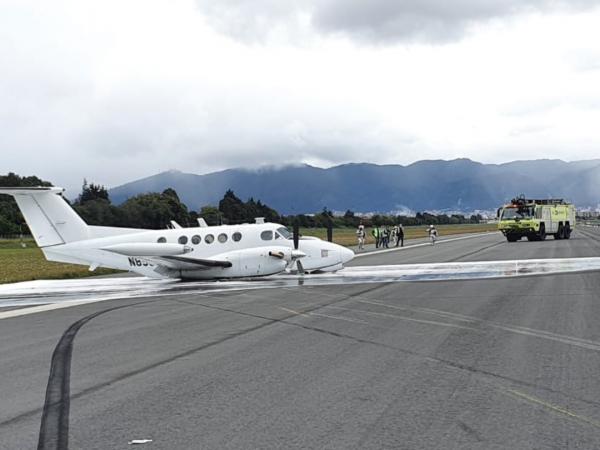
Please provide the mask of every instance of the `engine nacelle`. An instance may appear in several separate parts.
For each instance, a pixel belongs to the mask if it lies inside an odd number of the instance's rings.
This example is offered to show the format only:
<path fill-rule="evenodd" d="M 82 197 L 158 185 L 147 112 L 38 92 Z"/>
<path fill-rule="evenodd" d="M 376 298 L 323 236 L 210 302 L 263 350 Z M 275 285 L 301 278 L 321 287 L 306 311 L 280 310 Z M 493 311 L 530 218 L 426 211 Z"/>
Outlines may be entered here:
<path fill-rule="evenodd" d="M 290 249 L 285 247 L 262 247 L 258 248 L 251 248 L 234 251 L 214 256 L 213 258 L 217 260 L 225 260 L 233 263 L 231 268 L 222 269 L 222 277 L 246 277 L 270 275 L 279 273 L 285 270 L 287 265 L 286 258 L 281 258 L 273 255 L 273 253 L 282 252 L 285 254 L 290 253 Z"/>

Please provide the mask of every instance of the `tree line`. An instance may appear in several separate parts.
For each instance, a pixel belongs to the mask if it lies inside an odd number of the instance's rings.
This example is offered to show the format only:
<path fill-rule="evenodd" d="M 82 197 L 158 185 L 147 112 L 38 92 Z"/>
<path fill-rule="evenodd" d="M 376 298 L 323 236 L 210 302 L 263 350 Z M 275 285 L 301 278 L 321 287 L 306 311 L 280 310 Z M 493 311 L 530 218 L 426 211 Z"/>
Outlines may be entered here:
<path fill-rule="evenodd" d="M 84 181 L 81 192 L 74 202 L 67 201 L 83 219 L 87 224 L 94 225 L 150 229 L 160 229 L 170 226 L 171 219 L 185 227 L 198 226 L 197 218 L 201 217 L 210 225 L 247 223 L 254 222 L 255 217 L 264 217 L 266 221 L 280 223 L 290 227 L 296 222 L 302 227 L 356 227 L 361 223 L 368 227 L 375 225 L 392 225 L 400 223 L 406 226 L 414 225 L 478 223 L 483 217 L 473 215 L 468 218 L 462 215 L 436 215 L 425 212 L 417 213 L 415 217 L 400 215 L 377 215 L 362 217 L 349 210 L 342 216 L 336 216 L 325 206 L 321 212 L 310 215 L 297 215 L 285 216 L 258 200 L 251 198 L 244 202 L 231 190 L 227 191 L 217 205 L 207 205 L 200 207 L 198 211 L 191 210 L 182 202 L 174 189 L 169 188 L 160 193 L 148 193 L 136 195 L 119 205 L 112 204 L 107 190 L 104 186 Z M 6 195 L 0 195 L 0 235 L 30 234 L 26 224 L 13 198 Z M 0 187 L 53 186 L 50 182 L 42 180 L 35 176 L 22 177 L 13 173 L 0 176 Z"/>

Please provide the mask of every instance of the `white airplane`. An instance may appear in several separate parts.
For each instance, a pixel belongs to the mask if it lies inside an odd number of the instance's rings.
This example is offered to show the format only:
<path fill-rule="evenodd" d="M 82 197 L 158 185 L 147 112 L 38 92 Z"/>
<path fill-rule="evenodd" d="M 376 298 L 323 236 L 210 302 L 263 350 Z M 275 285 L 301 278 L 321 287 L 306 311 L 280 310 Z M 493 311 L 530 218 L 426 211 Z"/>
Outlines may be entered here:
<path fill-rule="evenodd" d="M 341 269 L 345 263 L 353 259 L 354 253 L 345 247 L 313 237 L 299 237 L 280 224 L 259 222 L 255 224 L 207 226 L 203 220 L 199 221 L 200 227 L 190 228 L 180 228 L 174 225 L 172 229 L 158 230 L 135 229 L 87 225 L 61 196 L 64 189 L 56 187 L 23 187 L 13 188 L 1 187 L 0 192 L 14 197 L 38 245 L 48 260 L 89 266 L 93 272 L 98 266 L 135 272 L 152 278 L 217 279 L 263 276 L 276 274 L 285 271 L 333 271 Z"/>

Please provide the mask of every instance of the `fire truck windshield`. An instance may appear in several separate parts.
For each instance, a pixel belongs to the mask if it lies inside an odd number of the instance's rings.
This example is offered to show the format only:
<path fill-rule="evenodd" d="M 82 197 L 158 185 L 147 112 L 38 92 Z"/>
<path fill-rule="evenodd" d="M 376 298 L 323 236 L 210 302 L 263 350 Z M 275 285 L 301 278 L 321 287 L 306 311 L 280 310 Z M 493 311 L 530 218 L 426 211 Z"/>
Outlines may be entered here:
<path fill-rule="evenodd" d="M 501 220 L 521 219 L 533 217 L 534 211 L 534 207 L 508 207 L 503 209 Z"/>

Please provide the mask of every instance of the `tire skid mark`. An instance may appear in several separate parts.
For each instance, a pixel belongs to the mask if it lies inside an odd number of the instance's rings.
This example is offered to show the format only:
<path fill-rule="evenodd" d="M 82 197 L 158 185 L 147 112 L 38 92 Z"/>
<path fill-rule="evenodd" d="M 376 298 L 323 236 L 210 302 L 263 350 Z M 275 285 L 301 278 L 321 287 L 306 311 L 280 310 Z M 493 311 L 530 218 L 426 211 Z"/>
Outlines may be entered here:
<path fill-rule="evenodd" d="M 457 257 L 448 260 L 447 262 L 457 262 L 464 258 L 477 254 L 495 247 L 506 244 L 503 240 L 502 242 L 495 243 L 479 249 L 469 252 Z"/>
<path fill-rule="evenodd" d="M 74 340 L 79 330 L 90 321 L 99 316 L 113 311 L 150 302 L 147 301 L 113 307 L 91 314 L 75 322 L 64 332 L 54 350 L 52 357 L 41 421 L 38 442 L 38 450 L 55 449 L 68 449 L 69 420 L 70 404 L 70 375 L 73 345 Z"/>
<path fill-rule="evenodd" d="M 86 395 L 94 393 L 114 383 L 119 382 L 153 369 L 178 360 L 194 354 L 206 349 L 227 341 L 258 330 L 275 323 L 286 323 L 287 319 L 294 317 L 294 313 L 282 319 L 276 319 L 269 317 L 237 311 L 208 304 L 203 304 L 191 301 L 176 299 L 172 302 L 196 306 L 201 306 L 206 308 L 225 312 L 238 314 L 261 319 L 267 321 L 256 326 L 250 327 L 217 340 L 209 342 L 203 345 L 172 356 L 170 358 L 124 373 L 105 382 L 94 385 L 80 391 L 72 395 L 68 395 L 67 401 L 70 407 L 70 400 L 80 398 Z M 44 414 L 46 403 L 43 408 L 37 408 L 20 414 L 4 421 L 0 423 L 0 427 L 6 426 L 31 417 L 40 413 Z M 135 306 L 147 303 L 164 301 L 164 299 L 154 299 L 112 308 L 95 313 L 90 316 L 85 317 L 72 325 L 69 329 L 80 322 L 86 320 L 86 323 L 93 318 L 101 314 L 122 308 Z M 357 296 L 380 289 L 383 285 L 379 284 L 357 292 Z M 205 293 L 201 296 L 208 299 L 212 298 L 209 293 Z M 345 297 L 337 301 L 346 301 Z M 320 307 L 316 307 L 311 310 L 317 310 Z M 78 328 L 82 327 L 84 323 L 81 323 Z M 55 404 L 51 401 L 48 406 Z M 50 446 L 40 448 L 54 448 Z M 56 448 L 69 448 L 67 447 L 53 447 Z M 292 321 L 287 323 L 293 325 Z M 66 412 L 63 407 L 62 412 Z M 70 378 L 70 371 L 68 375 Z M 68 420 L 66 424 L 68 427 Z M 329 333 L 335 335 L 335 333 Z"/>

